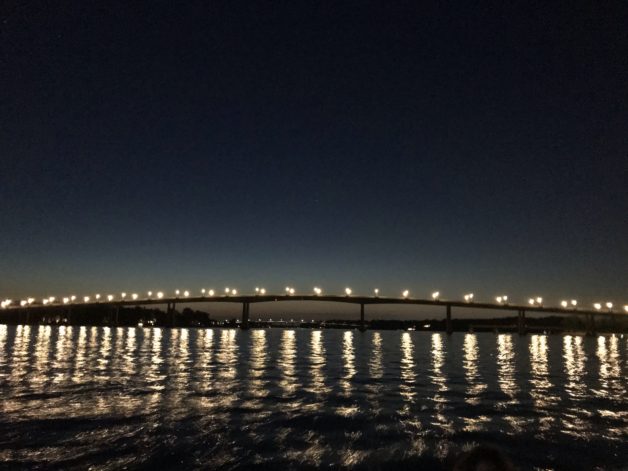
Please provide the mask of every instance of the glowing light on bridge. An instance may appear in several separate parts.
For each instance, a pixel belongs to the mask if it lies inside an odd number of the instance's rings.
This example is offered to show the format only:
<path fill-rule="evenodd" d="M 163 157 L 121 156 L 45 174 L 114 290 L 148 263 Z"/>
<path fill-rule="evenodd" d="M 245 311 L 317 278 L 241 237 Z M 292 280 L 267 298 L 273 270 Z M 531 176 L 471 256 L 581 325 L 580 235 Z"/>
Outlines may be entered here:
<path fill-rule="evenodd" d="M 47 305 L 49 301 L 47 298 L 44 298 L 42 301 L 43 305 Z"/>
<path fill-rule="evenodd" d="M 28 298 L 27 299 L 27 304 L 30 305 L 35 301 L 35 299 L 31 297 L 30 297 Z"/>
<path fill-rule="evenodd" d="M 600 303 L 594 303 L 593 305 L 596 310 L 601 310 L 602 306 L 602 304 Z"/>
<path fill-rule="evenodd" d="M 260 290 L 260 294 L 263 295 L 267 294 L 266 293 L 266 289 L 265 288 L 261 288 Z"/>
<path fill-rule="evenodd" d="M 377 288 L 375 289 L 374 290 L 374 296 L 377 297 L 379 296 L 379 289 Z"/>
<path fill-rule="evenodd" d="M 569 304 L 566 300 L 562 300 L 564 301 L 560 301 L 562 302 L 560 303 L 562 308 L 567 308 Z"/>
<path fill-rule="evenodd" d="M 352 292 L 351 288 L 347 287 L 346 286 L 345 291 L 346 296 L 351 296 Z"/>
<path fill-rule="evenodd" d="M 624 311 L 628 313 L 628 305 L 624 305 L 624 307 L 623 305 Z"/>
<path fill-rule="evenodd" d="M 225 295 L 228 296 L 230 292 L 230 288 L 228 287 L 226 287 L 225 290 Z"/>
<path fill-rule="evenodd" d="M 543 298 L 541 297 L 537 297 L 535 300 L 538 305 L 541 306 L 543 302 Z"/>
<path fill-rule="evenodd" d="M 319 296 L 322 294 L 322 289 L 318 287 L 314 287 L 314 289 L 313 290 L 316 295 Z"/>
<path fill-rule="evenodd" d="M 183 295 L 185 296 L 183 297 L 189 297 L 189 293 L 190 295 L 189 291 L 185 290 L 187 291 L 184 291 Z"/>
<path fill-rule="evenodd" d="M 464 297 L 465 302 L 472 302 L 474 297 L 474 294 L 472 293 L 468 293 L 470 294 L 465 294 Z"/>
<path fill-rule="evenodd" d="M 62 300 L 63 304 L 68 304 L 70 300 L 69 299 L 68 297 L 64 297 Z"/>
<path fill-rule="evenodd" d="M 23 307 L 27 304 L 27 301 L 25 300 L 21 300 L 20 302 L 20 306 Z"/>
<path fill-rule="evenodd" d="M 108 295 L 107 298 L 108 301 L 112 301 L 114 298 L 114 296 L 112 295 Z"/>
<path fill-rule="evenodd" d="M 577 308 L 576 307 L 578 303 L 577 300 L 573 299 L 570 302 L 570 303 L 573 308 Z"/>
<path fill-rule="evenodd" d="M 70 301 L 73 302 L 76 300 L 76 296 L 74 295 L 73 294 L 70 298 Z"/>
<path fill-rule="evenodd" d="M 50 303 L 54 303 L 56 299 L 54 296 L 50 296 L 52 297 L 49 297 L 49 301 Z"/>
<path fill-rule="evenodd" d="M 100 300 L 101 296 L 100 294 L 96 294 L 95 297 L 95 298 L 97 301 Z"/>
<path fill-rule="evenodd" d="M 209 296 L 214 296 L 215 293 L 213 289 L 210 289 L 208 292 Z"/>
<path fill-rule="evenodd" d="M 153 294 L 152 291 L 148 291 L 147 294 L 148 298 L 151 298 Z"/>
<path fill-rule="evenodd" d="M 88 296 L 84 296 L 83 300 L 85 303 L 89 303 L 90 299 L 90 297 Z"/>
<path fill-rule="evenodd" d="M 164 295 L 163 292 L 159 291 L 158 293 L 157 291 L 157 297 L 158 299 L 162 299 Z"/>
<path fill-rule="evenodd" d="M 121 299 L 125 299 L 127 294 L 124 292 L 122 292 L 121 295 Z"/>
<path fill-rule="evenodd" d="M 409 294 L 409 290 L 404 290 L 402 293 L 403 298 L 408 298 Z"/>
<path fill-rule="evenodd" d="M 606 305 L 607 309 L 612 310 L 613 306 L 613 303 L 611 302 L 606 302 Z"/>
<path fill-rule="evenodd" d="M 231 292 L 232 295 L 237 295 L 237 291 L 236 289 L 232 289 Z"/>
<path fill-rule="evenodd" d="M 180 294 L 180 290 L 176 289 L 178 290 L 175 290 L 175 295 L 177 298 Z"/>
<path fill-rule="evenodd" d="M 131 296 L 133 300 L 137 300 L 138 299 L 138 295 L 137 293 L 133 293 Z"/>
<path fill-rule="evenodd" d="M 439 291 L 434 291 L 436 292 L 433 292 L 431 296 L 432 296 L 432 299 L 436 301 L 437 300 L 439 299 L 440 293 Z"/>

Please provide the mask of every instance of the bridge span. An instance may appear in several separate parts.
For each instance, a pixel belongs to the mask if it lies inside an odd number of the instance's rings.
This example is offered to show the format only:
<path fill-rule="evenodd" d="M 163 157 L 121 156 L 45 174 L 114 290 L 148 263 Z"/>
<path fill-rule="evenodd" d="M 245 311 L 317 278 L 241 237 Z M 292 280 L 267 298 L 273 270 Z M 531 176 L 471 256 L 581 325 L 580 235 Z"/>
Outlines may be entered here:
<path fill-rule="evenodd" d="M 82 302 L 74 301 L 69 302 L 67 298 L 57 303 L 21 303 L 21 305 L 3 306 L 6 310 L 25 314 L 27 321 L 29 313 L 41 309 L 58 309 L 71 310 L 73 306 L 84 308 L 109 306 L 119 312 L 119 307 L 133 307 L 157 305 L 165 305 L 167 314 L 171 316 L 173 325 L 177 304 L 209 303 L 232 303 L 241 304 L 242 310 L 240 327 L 244 329 L 249 327 L 250 304 L 294 301 L 309 302 L 331 302 L 353 304 L 359 307 L 359 322 L 360 330 L 366 330 L 365 318 L 367 305 L 422 305 L 442 308 L 445 317 L 446 333 L 453 333 L 452 317 L 454 308 L 464 309 L 511 311 L 517 313 L 517 331 L 523 336 L 526 332 L 526 313 L 570 315 L 584 316 L 586 320 L 587 333 L 595 333 L 595 316 L 625 316 L 626 314 L 610 310 L 606 311 L 583 309 L 575 307 L 555 307 L 539 305 L 521 305 L 505 303 L 492 303 L 468 301 L 453 301 L 442 299 L 424 299 L 405 297 L 401 298 L 393 297 L 336 295 L 322 295 L 318 294 L 308 295 L 284 294 L 280 295 L 266 294 L 244 295 L 225 295 L 181 296 L 138 299 L 134 294 L 134 299 L 103 300 Z"/>

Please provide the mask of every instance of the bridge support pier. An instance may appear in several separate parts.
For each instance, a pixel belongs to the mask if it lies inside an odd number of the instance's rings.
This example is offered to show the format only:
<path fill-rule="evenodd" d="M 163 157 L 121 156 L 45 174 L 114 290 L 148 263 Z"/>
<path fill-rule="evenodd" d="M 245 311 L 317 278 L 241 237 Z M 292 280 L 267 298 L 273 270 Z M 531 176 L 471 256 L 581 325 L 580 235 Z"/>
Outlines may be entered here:
<path fill-rule="evenodd" d="M 360 317 L 359 330 L 363 332 L 366 330 L 365 321 L 365 307 L 364 303 L 361 303 L 360 306 Z"/>
<path fill-rule="evenodd" d="M 170 323 L 172 327 L 176 327 L 176 315 L 175 304 L 174 302 L 170 303 L 170 301 L 167 305 L 167 314 L 170 318 Z"/>
<path fill-rule="evenodd" d="M 447 335 L 451 335 L 453 333 L 453 329 L 451 313 L 451 305 L 448 304 L 446 307 L 446 331 Z"/>
<path fill-rule="evenodd" d="M 247 301 L 242 304 L 242 320 L 240 328 L 245 330 L 249 328 L 249 319 L 250 305 Z"/>
<path fill-rule="evenodd" d="M 596 334 L 596 328 L 594 316 L 593 314 L 587 314 L 586 317 L 586 335 L 589 336 L 595 336 Z"/>
<path fill-rule="evenodd" d="M 520 309 L 518 312 L 517 324 L 518 330 L 518 334 L 521 335 L 526 335 L 525 311 L 526 310 Z"/>

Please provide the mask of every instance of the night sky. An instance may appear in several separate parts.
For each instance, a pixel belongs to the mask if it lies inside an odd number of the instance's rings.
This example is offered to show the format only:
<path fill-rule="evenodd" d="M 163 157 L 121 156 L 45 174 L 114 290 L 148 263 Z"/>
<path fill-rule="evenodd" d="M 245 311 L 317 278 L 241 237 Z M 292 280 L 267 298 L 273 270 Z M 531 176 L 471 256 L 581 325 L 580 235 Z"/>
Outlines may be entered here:
<path fill-rule="evenodd" d="M 406 287 L 416 297 L 427 297 L 436 288 L 449 299 L 474 291 L 479 300 L 507 292 L 515 303 L 540 294 L 551 305 L 566 297 L 590 301 L 628 302 L 628 4 L 624 2 L 344 2 L 18 2 L 0 2 L 0 298 L 9 297 L 163 290 L 235 287 L 245 293 L 260 285 L 275 293 L 290 285 L 305 293 L 317 284 L 330 294 L 351 286 L 354 292 L 397 295 Z"/>

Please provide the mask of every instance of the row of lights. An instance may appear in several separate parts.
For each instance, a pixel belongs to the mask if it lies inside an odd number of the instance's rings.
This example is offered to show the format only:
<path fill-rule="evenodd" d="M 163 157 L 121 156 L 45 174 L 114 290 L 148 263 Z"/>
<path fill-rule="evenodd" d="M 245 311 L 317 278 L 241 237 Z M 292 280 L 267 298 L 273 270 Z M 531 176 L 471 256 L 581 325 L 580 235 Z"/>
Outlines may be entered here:
<path fill-rule="evenodd" d="M 563 299 L 560 304 L 563 309 L 569 308 L 576 309 L 578 304 L 577 300 L 573 299 L 569 301 Z M 537 297 L 528 299 L 528 304 L 534 307 L 543 307 L 543 297 Z M 101 294 L 96 294 L 93 299 L 89 296 L 83 296 L 84 303 L 99 302 L 101 298 Z M 494 299 L 499 304 L 508 305 L 508 295 L 500 295 Z M 190 292 L 187 290 L 182 291 L 177 289 L 174 294 L 178 299 L 181 295 L 186 298 L 190 296 Z M 77 297 L 73 295 L 61 299 L 63 304 L 75 303 Z M 20 301 L 20 306 L 24 307 L 32 304 L 36 300 L 33 298 L 29 298 Z M 201 289 L 202 296 L 214 296 L 216 292 L 212 289 Z M 232 288 L 226 287 L 224 292 L 226 296 L 239 294 L 237 290 Z M 474 293 L 468 293 L 463 296 L 464 301 L 468 303 L 472 303 L 474 298 Z M 52 296 L 42 300 L 43 305 L 52 304 L 56 301 L 56 297 Z M 12 304 L 13 300 L 6 299 L 0 302 L 0 308 L 5 308 Z M 287 286 L 285 290 L 287 296 L 293 295 L 297 292 L 294 287 Z M 255 291 L 256 295 L 265 295 L 267 290 L 256 286 Z M 440 297 L 440 292 L 436 291 L 431 294 L 433 300 L 438 301 Z M 314 286 L 313 290 L 316 296 L 322 295 L 322 289 Z M 602 303 L 597 302 L 592 305 L 596 310 L 600 311 L 603 307 Z M 344 289 L 346 297 L 352 295 L 352 290 L 349 286 Z M 411 293 L 406 289 L 401 293 L 403 298 L 407 299 Z M 607 302 L 603 305 L 609 310 L 613 310 L 613 302 Z M 161 291 L 155 293 L 156 299 L 162 299 L 165 294 Z M 140 297 L 136 292 L 130 295 L 131 300 L 136 300 Z M 110 294 L 106 296 L 107 301 L 112 302 L 116 297 Z M 122 292 L 120 298 L 123 300 L 127 299 L 127 293 Z M 153 292 L 148 290 L 147 294 L 149 299 L 153 298 Z M 375 298 L 379 296 L 379 289 L 375 288 L 374 293 Z M 624 305 L 624 310 L 628 313 L 628 305 Z"/>

